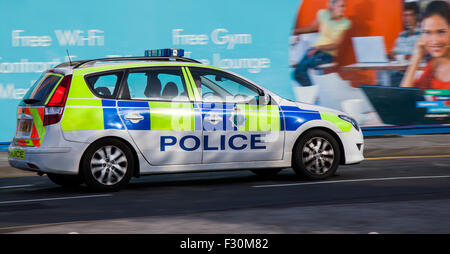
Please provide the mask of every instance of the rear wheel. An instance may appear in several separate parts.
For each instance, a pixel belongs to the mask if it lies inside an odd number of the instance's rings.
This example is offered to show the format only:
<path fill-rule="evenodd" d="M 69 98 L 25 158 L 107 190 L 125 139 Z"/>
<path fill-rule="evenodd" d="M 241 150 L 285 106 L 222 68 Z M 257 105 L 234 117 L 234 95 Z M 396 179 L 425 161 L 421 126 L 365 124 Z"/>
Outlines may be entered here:
<path fill-rule="evenodd" d="M 315 180 L 323 180 L 333 175 L 338 168 L 341 154 L 338 143 L 334 137 L 327 132 L 322 130 L 312 130 L 300 138 L 294 148 L 293 157 L 293 170 L 300 176 Z"/>
<path fill-rule="evenodd" d="M 56 174 L 48 173 L 47 175 L 48 177 L 52 182 L 65 188 L 73 188 L 78 187 L 81 183 L 82 185 L 82 178 L 77 175 L 68 175 Z"/>
<path fill-rule="evenodd" d="M 129 147 L 122 142 L 116 139 L 105 139 L 97 142 L 90 146 L 86 151 L 82 159 L 81 166 L 81 173 L 86 184 L 92 189 L 98 191 L 116 191 L 128 183 L 133 173 L 134 165 L 133 155 Z"/>

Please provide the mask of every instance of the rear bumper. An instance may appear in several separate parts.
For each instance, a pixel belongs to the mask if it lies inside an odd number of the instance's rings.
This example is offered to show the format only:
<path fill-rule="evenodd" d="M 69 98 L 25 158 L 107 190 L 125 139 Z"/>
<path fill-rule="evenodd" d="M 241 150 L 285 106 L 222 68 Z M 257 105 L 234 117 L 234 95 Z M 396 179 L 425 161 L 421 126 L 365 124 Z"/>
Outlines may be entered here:
<path fill-rule="evenodd" d="M 78 174 L 79 168 L 79 162 L 81 158 L 81 154 L 84 149 L 85 144 L 79 143 L 70 147 L 28 147 L 16 146 L 12 144 L 9 148 L 9 152 L 17 150 L 25 151 L 24 158 L 12 158 L 8 155 L 8 162 L 12 167 L 24 170 L 45 173 L 65 174 L 74 175 Z"/>

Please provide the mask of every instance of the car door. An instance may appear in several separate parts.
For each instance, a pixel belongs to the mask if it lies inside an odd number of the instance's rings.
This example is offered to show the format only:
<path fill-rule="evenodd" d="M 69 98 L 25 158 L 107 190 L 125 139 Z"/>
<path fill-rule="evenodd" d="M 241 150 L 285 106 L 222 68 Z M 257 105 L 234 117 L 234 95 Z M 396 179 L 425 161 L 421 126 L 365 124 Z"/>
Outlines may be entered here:
<path fill-rule="evenodd" d="M 185 81 L 182 67 L 160 67 L 133 69 L 129 70 L 124 80 L 118 106 L 119 115 L 125 124 L 130 135 L 141 152 L 149 163 L 153 165 L 180 165 L 202 163 L 202 135 L 200 119 L 200 111 L 194 109 L 192 90 Z"/>
<path fill-rule="evenodd" d="M 266 104 L 262 103 L 259 96 L 263 95 L 263 91 L 245 80 L 229 73 L 206 68 L 189 67 L 187 71 L 190 83 L 194 84 L 194 94 L 200 98 L 199 108 L 201 109 L 204 147 L 203 148 L 203 163 L 207 164 L 212 163 L 238 162 L 245 161 L 272 161 L 281 160 L 283 155 L 284 131 L 281 131 L 280 112 L 277 104 L 272 100 Z"/>

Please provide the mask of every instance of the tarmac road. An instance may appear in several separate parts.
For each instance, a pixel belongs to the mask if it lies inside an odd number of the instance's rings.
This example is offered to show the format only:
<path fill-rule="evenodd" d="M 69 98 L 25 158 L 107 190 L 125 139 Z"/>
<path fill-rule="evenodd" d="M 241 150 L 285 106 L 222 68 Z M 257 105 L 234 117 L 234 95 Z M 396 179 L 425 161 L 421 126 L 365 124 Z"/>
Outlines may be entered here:
<path fill-rule="evenodd" d="M 367 233 L 371 232 L 386 233 L 450 233 L 450 155 L 401 158 L 383 158 L 368 160 L 358 165 L 340 167 L 337 175 L 325 181 L 314 182 L 298 179 L 291 169 L 285 169 L 278 175 L 268 179 L 257 176 L 248 171 L 147 176 L 132 180 L 131 184 L 120 192 L 106 193 L 91 193 L 83 186 L 75 190 L 65 190 L 52 183 L 45 177 L 32 176 L 7 178 L 0 178 L 0 233 L 229 233 Z"/>

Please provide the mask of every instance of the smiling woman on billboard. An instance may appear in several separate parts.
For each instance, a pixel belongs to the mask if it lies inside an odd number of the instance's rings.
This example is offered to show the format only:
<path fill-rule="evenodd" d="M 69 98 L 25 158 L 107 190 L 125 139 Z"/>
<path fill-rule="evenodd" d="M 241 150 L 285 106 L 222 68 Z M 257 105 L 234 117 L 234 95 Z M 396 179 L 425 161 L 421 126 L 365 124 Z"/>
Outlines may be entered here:
<path fill-rule="evenodd" d="M 410 66 L 402 82 L 402 87 L 415 87 L 423 89 L 450 89 L 450 7 L 448 3 L 443 1 L 432 1 L 427 7 L 423 16 L 422 27 L 422 35 L 419 41 L 416 45 L 414 55 Z M 420 63 L 427 53 L 433 58 L 428 63 L 423 73 L 419 79 L 414 81 L 415 74 Z"/>

